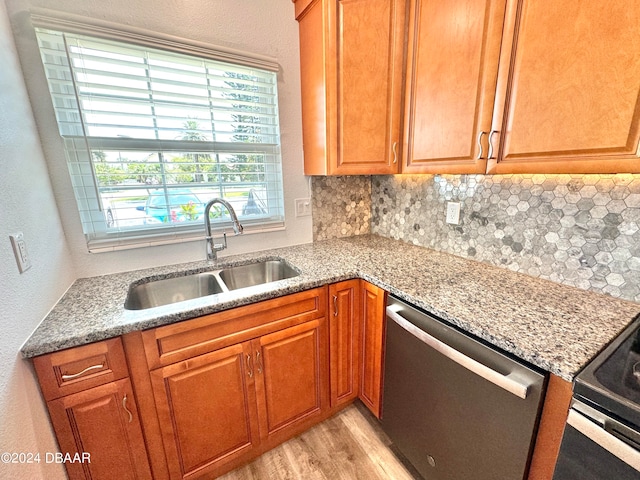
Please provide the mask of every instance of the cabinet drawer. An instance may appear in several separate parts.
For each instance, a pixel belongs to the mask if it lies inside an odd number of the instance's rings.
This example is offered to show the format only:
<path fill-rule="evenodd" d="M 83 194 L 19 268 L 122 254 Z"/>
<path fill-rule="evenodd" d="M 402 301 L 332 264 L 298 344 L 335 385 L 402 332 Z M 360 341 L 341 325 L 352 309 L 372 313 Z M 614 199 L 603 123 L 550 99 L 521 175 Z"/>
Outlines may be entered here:
<path fill-rule="evenodd" d="M 148 366 L 152 369 L 178 362 L 285 328 L 325 316 L 327 297 L 327 286 L 306 291 L 253 304 L 142 332 Z"/>
<path fill-rule="evenodd" d="M 50 400 L 108 383 L 128 376 L 128 371 L 122 343 L 120 338 L 114 338 L 37 357 L 33 360 L 43 394 L 46 400 Z"/>

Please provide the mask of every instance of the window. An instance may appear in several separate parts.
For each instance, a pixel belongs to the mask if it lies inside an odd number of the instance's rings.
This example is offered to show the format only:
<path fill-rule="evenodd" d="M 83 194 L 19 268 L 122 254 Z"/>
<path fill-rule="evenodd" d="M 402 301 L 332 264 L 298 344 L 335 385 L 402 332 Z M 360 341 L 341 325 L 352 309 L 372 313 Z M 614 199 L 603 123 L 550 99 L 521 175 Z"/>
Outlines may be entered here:
<path fill-rule="evenodd" d="M 222 197 L 233 205 L 246 230 L 276 228 L 284 226 L 284 216 L 277 102 L 277 79 L 274 71 L 233 63 L 75 33 L 66 33 L 38 27 L 36 33 L 59 129 L 64 143 L 68 165 L 84 231 L 90 251 L 136 246 L 158 242 L 178 241 L 202 234 L 204 206 L 211 198 Z M 224 227 L 230 223 L 228 212 L 215 205 L 211 217 L 213 226 Z"/>

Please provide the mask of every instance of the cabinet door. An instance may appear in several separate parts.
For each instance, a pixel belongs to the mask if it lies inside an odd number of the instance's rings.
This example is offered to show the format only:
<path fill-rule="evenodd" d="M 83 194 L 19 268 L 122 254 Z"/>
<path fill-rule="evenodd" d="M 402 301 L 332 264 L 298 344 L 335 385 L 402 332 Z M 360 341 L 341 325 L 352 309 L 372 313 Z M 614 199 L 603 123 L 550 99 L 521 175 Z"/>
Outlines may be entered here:
<path fill-rule="evenodd" d="M 329 318 L 330 356 L 331 404 L 332 408 L 352 400 L 358 395 L 359 383 L 360 336 L 361 324 L 361 305 L 360 280 L 350 280 L 329 286 Z"/>
<path fill-rule="evenodd" d="M 362 348 L 361 363 L 360 399 L 379 419 L 381 412 L 383 346 L 384 338 L 385 298 L 385 291 L 362 280 L 362 316 L 363 322 L 361 348 Z"/>
<path fill-rule="evenodd" d="M 291 432 L 308 420 L 312 420 L 321 414 L 328 404 L 328 372 L 325 324 L 324 319 L 318 319 L 252 340 L 255 357 L 256 387 L 261 437 L 271 442 L 291 436 Z"/>
<path fill-rule="evenodd" d="M 404 38 L 405 4 L 403 0 L 331 0 L 330 18 L 336 19 L 329 25 L 330 52 L 335 52 L 337 89 L 333 93 L 336 103 L 335 117 L 336 144 L 331 154 L 335 155 L 335 165 L 330 166 L 332 174 L 381 174 L 398 172 L 400 117 Z M 335 45 L 330 44 L 335 38 Z"/>
<path fill-rule="evenodd" d="M 514 47 L 505 44 L 505 53 L 510 55 L 502 62 L 496 111 L 504 111 L 504 116 L 497 116 L 493 128 L 500 131 L 500 154 L 497 160 L 491 160 L 487 168 L 490 173 L 540 172 L 545 173 L 575 173 L 640 172 L 640 164 L 637 153 L 640 134 L 640 36 L 637 29 L 640 24 L 640 2 L 586 2 L 578 0 L 540 1 L 524 0 L 519 2 L 517 14 L 508 15 L 507 31 L 516 30 Z"/>
<path fill-rule="evenodd" d="M 71 454 L 71 461 L 65 463 L 70 479 L 152 479 L 146 450 L 131 386 L 127 378 L 47 402 L 48 407 L 61 452 Z"/>
<path fill-rule="evenodd" d="M 409 37 L 405 115 L 405 137 L 406 149 L 403 173 L 485 173 L 488 151 L 487 140 L 492 121 L 505 6 L 506 0 L 412 0 L 409 24 Z"/>
<path fill-rule="evenodd" d="M 255 403 L 253 362 L 250 341 L 152 371 L 151 380 L 171 478 L 187 478 L 193 475 L 206 474 L 248 452 L 259 440 Z"/>
<path fill-rule="evenodd" d="M 297 1 L 296 8 L 300 29 L 301 74 L 305 175 L 389 174 L 398 172 L 398 161 L 400 154 L 400 127 L 404 53 L 405 0 L 322 0 L 311 2 Z"/>

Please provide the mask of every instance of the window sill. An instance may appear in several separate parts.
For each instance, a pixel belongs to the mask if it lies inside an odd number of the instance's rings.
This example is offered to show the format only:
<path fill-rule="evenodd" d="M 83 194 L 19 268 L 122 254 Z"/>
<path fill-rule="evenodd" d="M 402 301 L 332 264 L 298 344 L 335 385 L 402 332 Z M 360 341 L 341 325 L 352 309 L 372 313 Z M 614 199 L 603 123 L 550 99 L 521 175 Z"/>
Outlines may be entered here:
<path fill-rule="evenodd" d="M 132 237 L 113 239 L 88 240 L 87 244 L 89 253 L 102 253 L 141 248 L 175 244 L 192 242 L 203 241 L 205 237 L 204 229 L 200 231 L 191 231 L 179 233 L 163 233 L 155 235 L 147 235 L 136 237 Z M 284 222 L 260 226 L 244 225 L 243 235 L 261 234 L 270 232 L 283 231 L 286 229 Z M 221 237 L 226 229 L 216 229 L 213 233 L 214 238 Z"/>

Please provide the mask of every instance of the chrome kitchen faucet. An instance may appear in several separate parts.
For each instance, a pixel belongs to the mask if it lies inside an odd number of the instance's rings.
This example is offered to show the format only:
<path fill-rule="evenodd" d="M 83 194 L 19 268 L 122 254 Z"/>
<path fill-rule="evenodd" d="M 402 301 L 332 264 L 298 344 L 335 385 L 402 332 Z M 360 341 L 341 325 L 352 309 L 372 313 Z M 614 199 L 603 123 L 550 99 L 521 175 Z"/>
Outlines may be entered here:
<path fill-rule="evenodd" d="M 214 198 L 207 203 L 204 211 L 205 223 L 206 257 L 208 261 L 217 261 L 217 252 L 223 250 L 227 247 L 226 232 L 223 233 L 223 243 L 219 244 L 215 244 L 211 233 L 211 225 L 209 216 L 211 207 L 215 204 L 218 203 L 226 207 L 231 217 L 235 234 L 236 235 L 243 234 L 243 227 L 239 221 L 235 211 L 229 202 L 220 198 Z"/>

